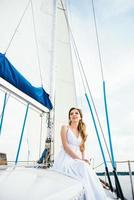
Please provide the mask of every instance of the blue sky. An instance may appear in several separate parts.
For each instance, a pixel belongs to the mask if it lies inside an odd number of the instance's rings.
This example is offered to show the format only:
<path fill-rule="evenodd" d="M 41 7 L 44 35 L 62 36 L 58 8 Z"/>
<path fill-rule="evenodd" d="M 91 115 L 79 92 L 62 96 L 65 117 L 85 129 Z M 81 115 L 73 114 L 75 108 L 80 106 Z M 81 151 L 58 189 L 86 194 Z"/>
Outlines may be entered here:
<path fill-rule="evenodd" d="M 134 30 L 133 21 L 134 23 L 134 1 L 130 0 L 115 0 L 111 1 L 107 0 L 94 0 L 99 39 L 104 73 L 104 78 L 106 82 L 107 97 L 111 130 L 116 160 L 134 160 L 133 154 L 134 148 L 133 149 L 134 133 L 133 135 L 134 127 L 134 109 L 133 102 L 134 96 L 133 92 L 134 78 Z M 105 119 L 105 115 L 103 103 L 102 82 L 98 54 L 94 24 L 91 3 L 92 1 L 85 0 L 85 1 L 80 0 L 76 1 L 70 1 L 72 29 L 80 55 L 87 77 L 90 88 L 92 92 L 97 109 L 99 115 L 106 134 L 107 134 Z M 93 128 L 91 124 L 90 114 L 86 113 L 88 126 L 89 136 L 89 144 L 94 155 L 99 149 L 96 143 L 96 150 L 93 146 L 94 141 L 96 141 Z M 99 160 L 100 154 L 95 158 Z"/>

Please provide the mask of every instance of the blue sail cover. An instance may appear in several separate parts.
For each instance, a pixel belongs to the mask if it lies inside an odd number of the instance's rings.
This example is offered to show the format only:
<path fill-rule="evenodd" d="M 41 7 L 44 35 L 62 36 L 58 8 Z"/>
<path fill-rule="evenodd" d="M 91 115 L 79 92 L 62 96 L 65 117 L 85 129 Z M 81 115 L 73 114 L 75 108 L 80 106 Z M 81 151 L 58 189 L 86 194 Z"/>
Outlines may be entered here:
<path fill-rule="evenodd" d="M 40 103 L 44 106 L 51 110 L 52 108 L 52 104 L 49 98 L 49 96 L 42 87 L 36 87 L 32 86 L 30 82 L 23 77 L 20 72 L 15 69 L 15 68 L 9 61 L 4 54 L 0 53 L 0 77 L 1 77 L 8 82 L 26 94 Z"/>

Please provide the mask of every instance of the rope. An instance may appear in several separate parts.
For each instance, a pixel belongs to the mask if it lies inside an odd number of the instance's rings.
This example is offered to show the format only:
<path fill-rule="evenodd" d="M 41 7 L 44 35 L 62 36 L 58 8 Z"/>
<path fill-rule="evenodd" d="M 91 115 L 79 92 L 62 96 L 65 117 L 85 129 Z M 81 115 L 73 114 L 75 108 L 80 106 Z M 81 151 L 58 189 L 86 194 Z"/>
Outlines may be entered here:
<path fill-rule="evenodd" d="M 7 47 L 5 51 L 5 55 L 6 54 L 9 48 L 10 47 L 13 40 L 14 39 L 19 27 L 20 27 L 20 25 L 26 12 L 28 8 L 30 3 L 31 3 L 32 16 L 33 22 L 34 34 L 36 49 L 38 64 L 40 77 L 41 83 L 42 88 L 43 86 L 43 81 L 41 73 L 40 60 L 39 55 L 39 51 L 37 39 L 37 35 L 35 25 L 34 13 L 33 8 L 32 0 L 29 0 L 27 5 L 26 6 L 20 19 L 17 25 L 11 38 Z"/>
<path fill-rule="evenodd" d="M 103 72 L 102 63 L 101 52 L 100 48 L 100 44 L 98 34 L 96 19 L 94 4 L 94 1 L 92 0 L 92 5 L 93 11 L 94 21 L 95 25 L 96 35 L 98 50 L 100 63 L 101 72 L 103 83 L 103 95 L 104 101 L 105 111 L 107 126 L 109 141 L 110 149 L 112 160 L 113 171 L 116 185 L 117 193 L 117 197 L 119 197 L 123 200 L 124 200 L 124 196 L 120 185 L 116 171 L 116 165 L 113 152 L 113 149 L 111 137 L 110 127 L 108 113 L 107 103 L 106 96 L 105 84 Z"/>
<path fill-rule="evenodd" d="M 3 121 L 5 110 L 6 103 L 7 99 L 7 93 L 5 93 L 5 95 L 4 99 L 2 112 L 1 116 L 0 127 L 0 135 L 1 133 Z"/>
<path fill-rule="evenodd" d="M 20 148 L 21 146 L 24 133 L 24 131 L 26 123 L 28 112 L 29 108 L 29 104 L 27 104 L 26 112 L 25 115 L 23 124 L 21 134 L 19 143 L 16 156 L 15 164 L 17 164 L 20 151 Z"/>
<path fill-rule="evenodd" d="M 6 54 L 14 38 L 19 27 L 26 12 L 28 8 L 29 4 L 31 0 L 29 0 L 27 5 L 26 6 L 20 19 L 18 25 L 17 25 L 11 38 L 7 47 L 5 51 L 5 55 Z"/>
<path fill-rule="evenodd" d="M 5 105 L 6 107 L 10 94 L 11 93 L 7 94 Z M 2 113 L 1 111 L 0 118 L 2 117 Z M 7 93 L 6 91 L 5 95 Z M 1 89 L 1 91 L 2 91 L 2 90 Z"/>
<path fill-rule="evenodd" d="M 114 155 L 113 150 L 111 137 L 110 126 L 108 112 L 107 104 L 106 95 L 105 85 L 104 76 L 102 61 L 102 55 L 101 51 L 99 38 L 97 26 L 96 19 L 95 9 L 94 4 L 94 0 L 92 0 L 92 5 L 93 13 L 95 28 L 97 43 L 98 51 L 99 55 L 99 59 L 100 63 L 101 73 L 103 84 L 103 94 L 105 109 L 106 118 L 107 126 L 109 141 L 110 148 L 112 160 L 112 164 L 115 169 L 116 167 L 114 157 Z"/>
<path fill-rule="evenodd" d="M 100 67 L 101 69 L 102 80 L 104 80 L 104 75 L 102 61 L 102 56 L 100 55 L 102 55 L 101 51 L 99 38 L 98 33 L 97 25 L 96 21 L 96 17 L 94 4 L 94 0 L 92 0 L 92 4 L 93 14 L 94 19 L 95 29 L 96 34 L 97 44 L 99 56 Z"/>
<path fill-rule="evenodd" d="M 41 83 L 42 88 L 43 86 L 43 79 L 41 73 L 40 59 L 39 56 L 39 49 L 37 39 L 37 35 L 35 23 L 34 12 L 32 0 L 30 0 L 32 13 L 33 25 L 34 30 L 34 34 L 36 49 L 37 56 L 39 71 Z"/>
<path fill-rule="evenodd" d="M 62 0 L 60 0 L 63 8 L 64 13 L 67 23 L 69 29 L 71 34 L 73 44 L 74 48 L 75 55 L 76 55 L 78 65 L 81 76 L 82 82 L 84 88 L 85 94 L 86 92 L 86 87 L 84 81 L 85 78 L 85 80 L 89 94 L 90 94 L 90 96 L 93 106 L 97 119 L 97 120 L 99 124 L 100 129 L 104 140 L 104 142 L 106 146 L 107 151 L 110 159 L 111 161 L 111 158 L 107 143 L 105 138 L 104 134 L 100 121 L 96 108 L 93 98 L 91 91 L 89 87 L 88 80 L 87 82 L 86 74 L 85 74 L 81 59 L 80 58 L 77 46 L 75 42 L 75 40 L 73 34 L 71 30 L 71 27 L 70 27 L 68 19 L 66 14 L 65 11 L 64 4 L 63 6 Z M 83 77 L 84 75 L 84 78 Z"/>

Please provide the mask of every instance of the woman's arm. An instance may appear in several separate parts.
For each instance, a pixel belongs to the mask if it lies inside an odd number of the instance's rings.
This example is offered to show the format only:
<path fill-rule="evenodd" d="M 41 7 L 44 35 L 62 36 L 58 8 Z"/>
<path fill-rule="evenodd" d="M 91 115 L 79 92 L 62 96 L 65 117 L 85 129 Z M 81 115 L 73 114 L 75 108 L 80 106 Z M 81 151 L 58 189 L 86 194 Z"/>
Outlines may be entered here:
<path fill-rule="evenodd" d="M 89 164 L 91 164 L 91 159 L 87 159 L 85 155 L 85 151 L 83 151 L 82 154 L 82 160 L 88 163 Z"/>
<path fill-rule="evenodd" d="M 85 159 L 85 152 L 82 152 L 82 159 Z"/>
<path fill-rule="evenodd" d="M 64 149 L 66 153 L 70 155 L 73 159 L 80 159 L 81 161 L 81 159 L 70 147 L 67 140 L 67 133 L 68 127 L 66 126 L 62 126 L 61 131 L 61 138 L 63 146 Z"/>

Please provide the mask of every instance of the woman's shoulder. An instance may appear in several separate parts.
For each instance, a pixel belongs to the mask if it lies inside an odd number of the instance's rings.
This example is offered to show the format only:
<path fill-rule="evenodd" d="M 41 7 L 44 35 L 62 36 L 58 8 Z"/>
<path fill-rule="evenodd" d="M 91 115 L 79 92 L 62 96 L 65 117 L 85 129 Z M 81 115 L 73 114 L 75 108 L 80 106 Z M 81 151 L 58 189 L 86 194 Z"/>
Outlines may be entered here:
<path fill-rule="evenodd" d="M 61 133 L 67 133 L 67 132 L 69 128 L 69 126 L 67 125 L 62 125 L 61 128 Z"/>
<path fill-rule="evenodd" d="M 67 125 L 62 125 L 61 128 L 63 130 L 68 130 L 69 126 Z"/>

